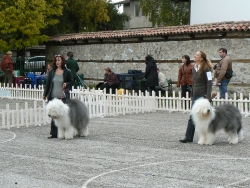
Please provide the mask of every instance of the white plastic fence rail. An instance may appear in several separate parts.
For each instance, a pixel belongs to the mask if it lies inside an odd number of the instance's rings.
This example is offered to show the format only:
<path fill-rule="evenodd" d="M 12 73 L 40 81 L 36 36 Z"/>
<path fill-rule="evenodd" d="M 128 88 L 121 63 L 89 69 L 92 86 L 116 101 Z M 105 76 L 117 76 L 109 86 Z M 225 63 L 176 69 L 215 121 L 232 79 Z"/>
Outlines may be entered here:
<path fill-rule="evenodd" d="M 45 100 L 40 107 L 37 105 L 37 101 L 34 101 L 34 103 L 33 107 L 28 106 L 28 102 L 25 102 L 25 105 L 22 109 L 19 105 L 19 103 L 16 103 L 16 108 L 14 109 L 10 109 L 10 105 L 6 103 L 6 109 L 2 109 L 0 112 L 1 122 L 0 129 L 6 128 L 9 129 L 12 127 L 16 127 L 18 128 L 22 126 L 26 126 L 27 127 L 32 125 L 33 126 L 46 125 L 47 120 L 48 122 L 48 117 L 46 117 L 45 106 Z"/>
<path fill-rule="evenodd" d="M 43 92 L 43 87 L 35 88 L 37 87 L 31 88 L 32 87 L 27 87 L 27 85 L 26 84 L 24 88 L 20 87 L 0 87 L 0 97 L 8 98 L 19 99 L 39 100 L 42 100 Z"/>
<path fill-rule="evenodd" d="M 181 98 L 181 92 L 173 92 L 170 97 L 167 91 L 164 96 L 155 96 L 154 93 L 151 97 L 148 92 L 140 92 L 136 93 L 127 91 L 122 94 L 108 94 L 104 91 L 98 90 L 93 90 L 81 88 L 71 90 L 71 98 L 77 98 L 86 103 L 89 110 L 90 118 L 99 117 L 112 116 L 150 112 L 161 111 L 175 111 L 190 112 L 191 102 L 190 97 Z M 16 104 L 16 109 L 9 109 L 9 105 L 7 104 L 5 109 L 0 110 L 1 112 L 1 124 L 0 128 L 5 128 L 45 124 L 49 121 L 45 111 L 45 101 L 43 101 L 43 106 L 37 106 L 36 101 L 42 101 L 43 89 L 41 88 L 36 89 L 26 88 L 0 87 L 0 98 L 34 100 L 34 107 L 29 107 L 26 103 L 24 109 L 19 109 L 19 104 Z M 243 98 L 243 94 L 238 95 L 234 94 L 232 99 L 229 99 L 226 93 L 226 99 L 220 99 L 219 93 L 217 93 L 217 98 L 213 99 L 212 105 L 215 106 L 225 103 L 229 103 L 235 105 L 244 116 L 250 113 L 250 93 L 248 98 Z"/>
<path fill-rule="evenodd" d="M 122 115 L 136 113 L 153 112 L 155 111 L 156 103 L 155 96 L 149 96 L 148 92 L 144 97 L 142 92 L 141 91 L 138 95 L 134 92 L 125 94 L 120 95 L 116 94 L 106 94 L 105 91 L 99 90 L 80 89 L 76 89 L 71 92 L 71 98 L 77 98 L 82 101 L 86 104 L 89 110 L 90 118 L 95 117 L 114 116 L 124 114 Z"/>

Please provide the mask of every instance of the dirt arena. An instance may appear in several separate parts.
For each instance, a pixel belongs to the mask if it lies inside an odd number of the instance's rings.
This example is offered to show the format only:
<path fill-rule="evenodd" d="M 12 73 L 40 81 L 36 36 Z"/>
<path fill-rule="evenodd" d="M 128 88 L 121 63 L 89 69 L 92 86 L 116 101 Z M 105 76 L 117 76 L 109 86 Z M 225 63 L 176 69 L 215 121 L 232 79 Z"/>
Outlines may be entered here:
<path fill-rule="evenodd" d="M 198 138 L 196 133 L 194 143 L 181 144 L 178 140 L 184 138 L 189 114 L 184 114 L 180 112 L 156 112 L 154 113 L 149 113 L 91 119 L 89 126 L 90 135 L 85 138 L 76 138 L 72 140 L 48 139 L 50 129 L 49 125 L 36 127 L 13 128 L 9 130 L 4 129 L 0 130 L 0 150 L 1 154 L 0 169 L 0 187 L 3 188 L 157 188 L 176 187 L 195 188 L 250 187 L 250 144 L 249 140 L 250 134 L 250 117 L 243 118 L 243 125 L 245 141 L 236 145 L 229 145 L 227 141 L 227 137 L 222 131 L 218 134 L 214 145 L 210 146 L 201 146 L 197 144 Z"/>

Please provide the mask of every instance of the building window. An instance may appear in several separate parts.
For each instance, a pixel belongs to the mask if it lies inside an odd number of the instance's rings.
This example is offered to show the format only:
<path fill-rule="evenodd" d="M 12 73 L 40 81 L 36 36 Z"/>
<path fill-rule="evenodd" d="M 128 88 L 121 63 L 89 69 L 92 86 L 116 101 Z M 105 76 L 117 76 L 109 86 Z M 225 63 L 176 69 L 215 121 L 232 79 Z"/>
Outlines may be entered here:
<path fill-rule="evenodd" d="M 135 4 L 135 17 L 139 17 L 140 13 L 140 6 L 137 4 Z"/>

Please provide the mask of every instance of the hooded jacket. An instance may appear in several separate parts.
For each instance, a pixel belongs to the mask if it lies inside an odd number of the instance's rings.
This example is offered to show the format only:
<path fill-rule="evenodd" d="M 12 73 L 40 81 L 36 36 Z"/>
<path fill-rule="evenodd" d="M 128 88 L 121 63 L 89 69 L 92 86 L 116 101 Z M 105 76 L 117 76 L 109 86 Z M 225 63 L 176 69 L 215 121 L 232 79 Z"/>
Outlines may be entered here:
<path fill-rule="evenodd" d="M 146 62 L 146 66 L 145 77 L 147 80 L 147 86 L 149 87 L 153 87 L 158 86 L 158 77 L 157 68 L 156 61 L 154 59 L 150 59 L 150 60 Z"/>

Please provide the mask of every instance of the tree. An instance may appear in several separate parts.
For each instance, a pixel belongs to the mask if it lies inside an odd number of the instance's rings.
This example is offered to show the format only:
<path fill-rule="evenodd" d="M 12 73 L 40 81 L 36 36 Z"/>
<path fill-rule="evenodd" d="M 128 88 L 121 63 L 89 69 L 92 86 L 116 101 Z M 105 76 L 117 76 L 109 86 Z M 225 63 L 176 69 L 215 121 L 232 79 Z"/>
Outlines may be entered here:
<path fill-rule="evenodd" d="M 140 4 L 143 11 L 145 15 L 149 16 L 149 20 L 152 22 L 153 26 L 157 25 L 158 26 L 166 26 L 166 25 L 170 26 L 188 24 L 189 22 L 189 3 L 187 2 L 182 2 L 176 3 L 175 1 L 171 0 L 140 0 Z"/>
<path fill-rule="evenodd" d="M 130 19 L 126 14 L 119 14 L 118 11 L 113 4 L 110 3 L 110 0 L 64 0 L 63 7 L 63 15 L 59 19 L 59 23 L 55 25 L 51 26 L 43 31 L 48 35 L 56 35 L 70 33 L 86 32 L 93 31 L 114 30 L 123 29 L 123 24 Z"/>
<path fill-rule="evenodd" d="M 0 2 L 0 18 L 1 16 L 0 25 L 0 51 L 10 50 L 14 48 L 23 49 L 28 46 L 36 45 L 48 40 L 48 36 L 41 34 L 40 30 L 55 24 L 59 21 L 55 17 L 62 15 L 62 0 L 6 0 Z"/>
<path fill-rule="evenodd" d="M 105 22 L 98 24 L 97 29 L 98 31 L 111 30 L 122 30 L 124 25 L 125 21 L 129 21 L 130 17 L 125 14 L 124 13 L 120 14 L 114 4 L 108 3 L 108 15 L 110 19 L 108 22 Z"/>
<path fill-rule="evenodd" d="M 75 33 L 86 31 L 95 31 L 97 27 L 100 23 L 108 22 L 110 19 L 108 15 L 108 4 L 109 0 L 64 0 L 63 7 L 63 14 L 60 18 L 60 23 L 55 26 L 51 27 L 54 33 L 54 34 Z"/>

